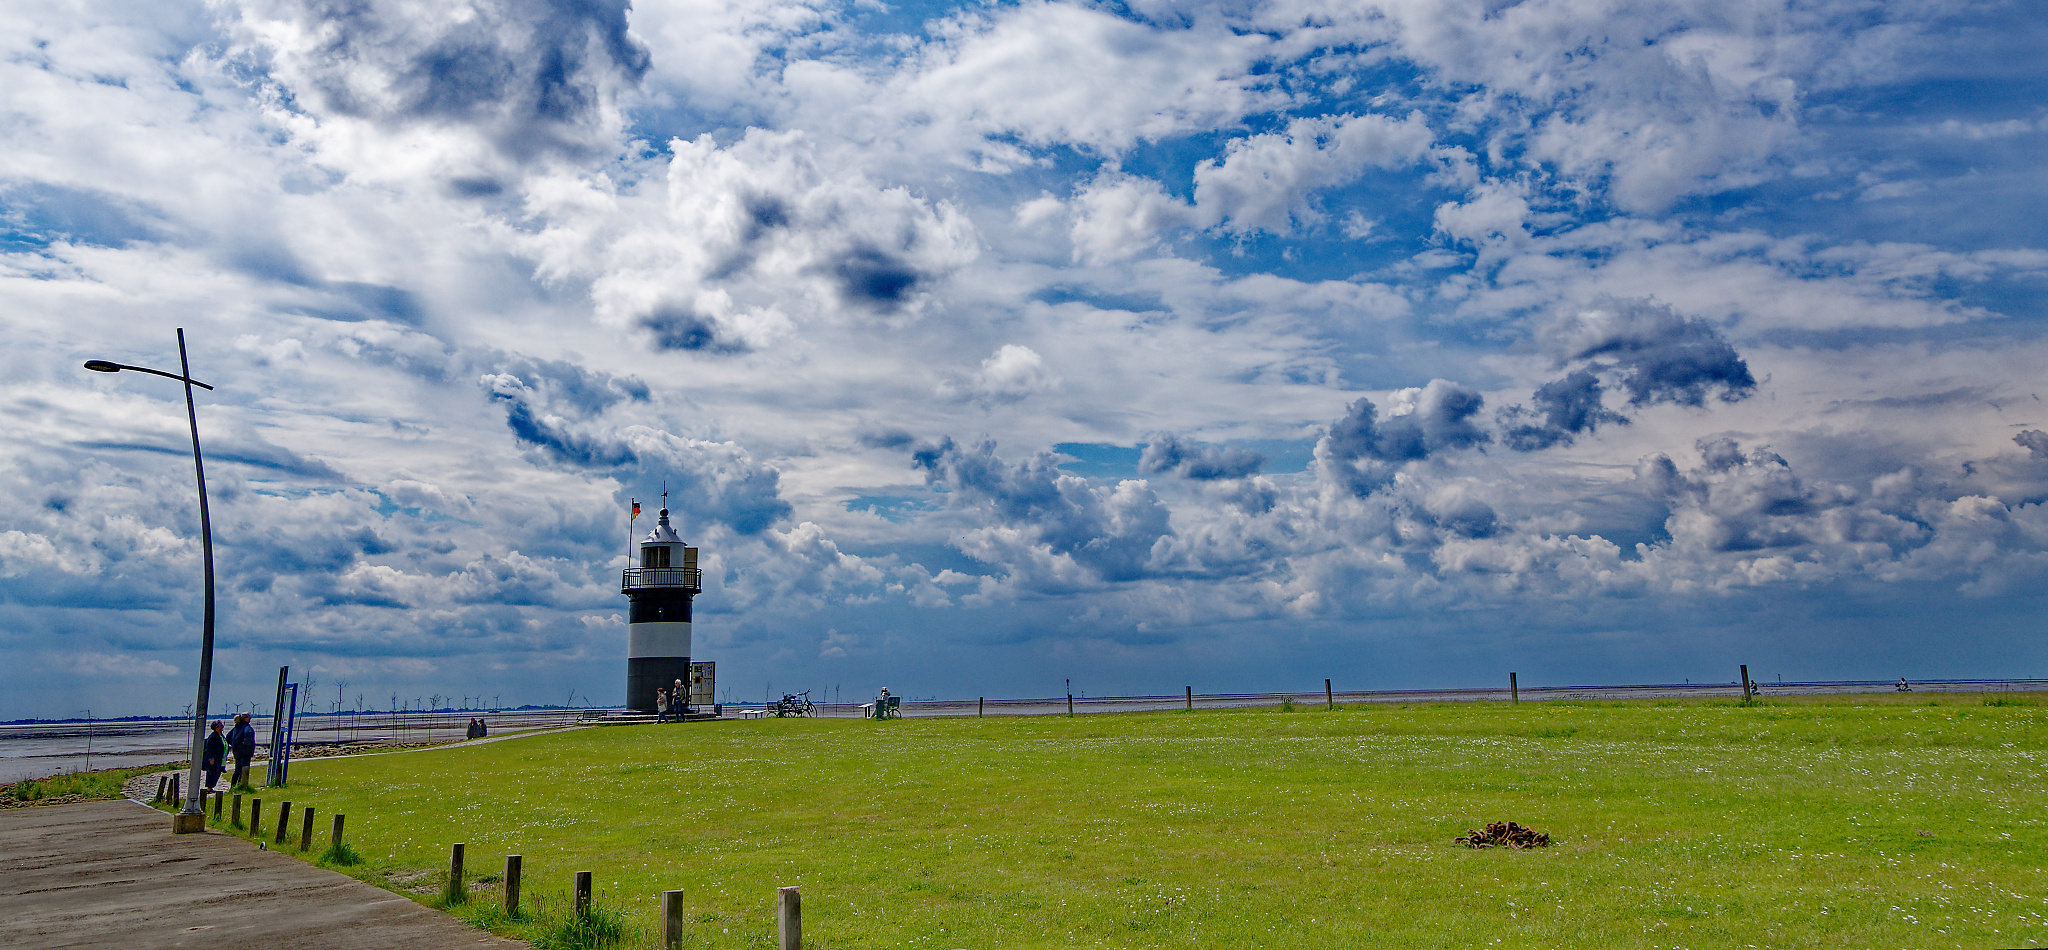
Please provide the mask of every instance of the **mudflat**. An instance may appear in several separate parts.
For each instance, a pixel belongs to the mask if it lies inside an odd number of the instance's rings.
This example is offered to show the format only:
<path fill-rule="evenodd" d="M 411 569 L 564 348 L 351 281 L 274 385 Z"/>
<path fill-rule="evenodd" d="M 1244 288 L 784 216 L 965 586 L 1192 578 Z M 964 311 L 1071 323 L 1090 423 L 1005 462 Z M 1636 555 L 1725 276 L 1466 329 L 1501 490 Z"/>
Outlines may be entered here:
<path fill-rule="evenodd" d="M 402 897 L 223 833 L 171 835 L 169 815 L 128 801 L 106 801 L 0 811 L 0 945 L 16 950 L 51 948 L 161 948 L 247 946 L 278 950 L 383 950 L 395 947 L 525 950 L 525 943 L 498 937 Z"/>

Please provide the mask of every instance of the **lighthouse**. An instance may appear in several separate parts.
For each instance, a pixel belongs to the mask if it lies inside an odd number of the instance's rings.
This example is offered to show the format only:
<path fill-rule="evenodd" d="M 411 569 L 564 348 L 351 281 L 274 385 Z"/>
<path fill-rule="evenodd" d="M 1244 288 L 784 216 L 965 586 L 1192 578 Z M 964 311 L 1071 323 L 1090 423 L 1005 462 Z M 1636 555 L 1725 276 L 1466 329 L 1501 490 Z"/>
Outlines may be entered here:
<path fill-rule="evenodd" d="M 670 522 L 669 510 L 663 505 L 656 526 L 637 544 L 637 566 L 626 567 L 622 579 L 622 591 L 630 603 L 626 707 L 637 712 L 655 712 L 655 690 L 670 688 L 677 679 L 686 682 L 686 690 L 695 685 L 690 665 L 692 600 L 701 590 L 697 548 L 685 546 Z"/>

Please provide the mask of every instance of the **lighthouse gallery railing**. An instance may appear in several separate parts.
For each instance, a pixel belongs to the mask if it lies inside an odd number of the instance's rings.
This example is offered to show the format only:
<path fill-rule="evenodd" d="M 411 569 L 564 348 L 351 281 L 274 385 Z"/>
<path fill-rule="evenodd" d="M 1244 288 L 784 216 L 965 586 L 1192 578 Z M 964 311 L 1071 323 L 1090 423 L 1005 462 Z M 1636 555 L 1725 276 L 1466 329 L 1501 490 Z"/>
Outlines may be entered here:
<path fill-rule="evenodd" d="M 622 577 L 622 593 L 629 593 L 636 590 L 652 588 L 681 588 L 694 594 L 701 591 L 701 570 L 693 568 L 626 568 Z"/>

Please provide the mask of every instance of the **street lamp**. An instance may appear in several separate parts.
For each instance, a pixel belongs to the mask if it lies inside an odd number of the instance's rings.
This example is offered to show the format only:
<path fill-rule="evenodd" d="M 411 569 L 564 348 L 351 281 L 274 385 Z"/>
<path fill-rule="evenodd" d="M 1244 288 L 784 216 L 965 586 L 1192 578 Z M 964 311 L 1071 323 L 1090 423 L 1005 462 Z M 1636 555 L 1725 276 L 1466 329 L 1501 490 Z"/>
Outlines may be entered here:
<path fill-rule="evenodd" d="M 192 387 L 197 386 L 211 391 L 214 387 L 191 378 L 183 328 L 177 329 L 181 369 L 179 374 L 103 360 L 90 360 L 83 365 L 87 370 L 109 373 L 131 370 L 178 380 L 183 383 L 191 433 L 202 536 L 204 587 L 202 646 L 190 755 L 189 791 L 182 811 L 174 817 L 173 833 L 192 833 L 205 831 L 205 816 L 200 799 L 203 758 L 215 629 L 215 583 L 209 512 Z"/>

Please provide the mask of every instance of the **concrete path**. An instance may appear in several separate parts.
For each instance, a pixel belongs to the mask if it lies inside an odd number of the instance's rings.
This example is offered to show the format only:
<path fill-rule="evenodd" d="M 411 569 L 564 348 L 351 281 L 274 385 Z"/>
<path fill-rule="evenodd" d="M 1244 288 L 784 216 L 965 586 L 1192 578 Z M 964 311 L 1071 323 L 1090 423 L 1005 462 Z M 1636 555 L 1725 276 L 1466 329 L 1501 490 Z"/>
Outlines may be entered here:
<path fill-rule="evenodd" d="M 527 944 L 495 936 L 413 901 L 221 832 L 172 836 L 169 815 L 128 801 L 116 801 L 0 810 L 0 946 L 10 950 L 202 948 L 259 947 L 265 950 L 528 950 Z"/>

